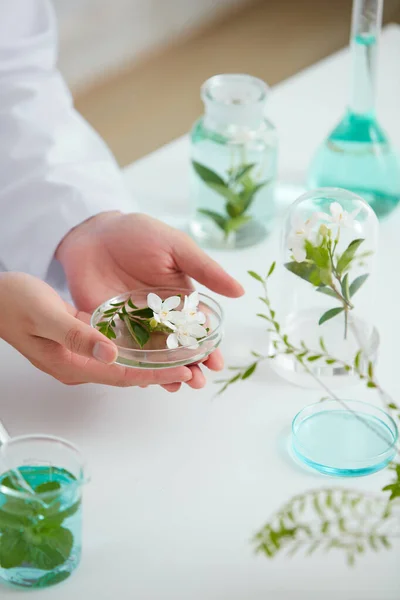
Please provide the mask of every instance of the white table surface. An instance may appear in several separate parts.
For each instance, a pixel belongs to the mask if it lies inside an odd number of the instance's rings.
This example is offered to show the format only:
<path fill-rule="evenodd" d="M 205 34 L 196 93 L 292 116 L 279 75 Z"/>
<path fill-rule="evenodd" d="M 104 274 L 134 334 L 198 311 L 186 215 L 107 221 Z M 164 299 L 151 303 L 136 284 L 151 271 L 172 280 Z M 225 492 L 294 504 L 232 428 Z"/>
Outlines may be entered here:
<path fill-rule="evenodd" d="M 400 544 L 389 552 L 367 553 L 349 570 L 341 552 L 288 559 L 280 555 L 272 561 L 253 554 L 250 538 L 288 498 L 311 488 L 350 484 L 308 472 L 293 463 L 286 450 L 291 419 L 303 405 L 319 399 L 321 393 L 290 387 L 265 367 L 250 380 L 213 400 L 213 384 L 198 392 L 187 388 L 173 396 L 160 389 L 113 389 L 100 386 L 65 387 L 32 367 L 26 360 L 5 344 L 0 342 L 1 415 L 13 435 L 37 431 L 64 436 L 81 447 L 90 465 L 92 481 L 85 491 L 85 523 L 84 554 L 81 567 L 67 583 L 42 591 L 32 592 L 32 598 L 55 600 L 79 599 L 198 600 L 302 600 L 327 599 L 398 600 L 400 596 Z M 349 55 L 344 50 L 274 88 L 270 103 L 271 117 L 279 127 L 281 144 L 280 171 L 283 181 L 300 184 L 311 153 L 344 109 Z M 128 168 L 125 176 L 135 198 L 144 211 L 179 220 L 186 214 L 188 143 L 184 137 Z M 247 268 L 264 271 L 275 256 L 276 241 L 274 236 L 263 245 L 236 253 L 214 252 L 213 256 L 246 285 L 247 296 L 237 301 L 221 300 L 226 312 L 226 334 L 223 346 L 227 363 L 246 361 L 249 348 L 263 349 L 267 339 L 254 314 L 257 309 L 257 284 L 246 275 Z M 382 227 L 378 282 L 383 287 L 390 277 L 390 287 L 376 302 L 376 322 L 383 338 L 380 381 L 396 395 L 399 389 L 394 369 L 389 364 L 390 357 L 397 356 L 395 341 L 400 335 L 400 325 L 392 316 L 398 313 L 398 237 L 400 214 L 398 210 Z M 394 141 L 400 144 L 399 92 L 400 27 L 390 26 L 383 34 L 380 65 L 380 117 Z M 388 482 L 389 473 L 384 472 L 351 481 L 351 488 L 375 492 Z M 1 600 L 16 598 L 20 591 L 0 587 Z M 350 392 L 353 398 L 366 399 L 365 389 L 355 387 Z"/>

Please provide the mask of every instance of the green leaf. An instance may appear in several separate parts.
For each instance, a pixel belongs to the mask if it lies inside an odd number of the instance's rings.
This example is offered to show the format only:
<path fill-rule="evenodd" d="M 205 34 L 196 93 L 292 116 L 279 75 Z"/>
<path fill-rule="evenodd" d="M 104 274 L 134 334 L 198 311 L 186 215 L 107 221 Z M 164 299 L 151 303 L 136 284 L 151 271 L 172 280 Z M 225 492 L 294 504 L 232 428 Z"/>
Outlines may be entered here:
<path fill-rule="evenodd" d="M 10 497 L 2 506 L 2 511 L 15 516 L 18 517 L 22 516 L 31 519 L 38 515 L 40 512 L 40 505 L 36 502 L 30 502 L 23 499 Z"/>
<path fill-rule="evenodd" d="M 320 354 L 318 355 L 314 355 L 307 358 L 307 359 L 309 362 L 313 362 L 320 359 L 323 356 Z"/>
<path fill-rule="evenodd" d="M 285 266 L 289 271 L 301 278 L 307 281 L 313 285 L 317 287 L 321 286 L 323 283 L 320 275 L 320 271 L 315 265 L 305 262 L 299 263 L 295 261 L 291 261 L 293 262 L 286 263 Z"/>
<path fill-rule="evenodd" d="M 337 299 L 338 299 L 338 297 L 336 293 L 330 288 L 326 286 L 321 286 L 317 288 L 316 291 L 334 298 Z"/>
<path fill-rule="evenodd" d="M 213 211 L 206 209 L 198 209 L 198 212 L 212 219 L 221 230 L 225 231 L 225 227 L 227 220 L 224 216 L 214 211 Z"/>
<path fill-rule="evenodd" d="M 46 532 L 39 544 L 31 544 L 29 548 L 29 561 L 35 567 L 42 570 L 51 570 L 61 565 L 67 561 L 71 553 L 73 545 L 73 535 L 68 529 L 61 527 Z"/>
<path fill-rule="evenodd" d="M 258 191 L 264 187 L 268 182 L 264 182 L 259 184 L 258 184 L 251 188 L 249 188 L 244 191 L 239 195 L 240 201 L 240 205 L 242 208 L 242 213 L 249 209 Z"/>
<path fill-rule="evenodd" d="M 336 270 L 341 275 L 345 270 L 349 266 L 355 255 L 355 254 L 360 246 L 364 241 L 364 239 L 356 239 L 351 242 L 347 248 L 340 257 L 337 263 Z"/>
<path fill-rule="evenodd" d="M 69 507 L 59 512 L 46 517 L 40 522 L 38 526 L 38 530 L 41 531 L 47 529 L 51 529 L 59 527 L 64 521 L 74 515 L 79 509 L 81 505 L 81 501 L 79 500 L 73 504 Z"/>
<path fill-rule="evenodd" d="M 267 279 L 268 278 L 272 275 L 274 271 L 276 266 L 276 262 L 274 261 L 271 265 L 267 275 Z"/>
<path fill-rule="evenodd" d="M 152 309 L 147 307 L 148 308 L 143 308 L 135 310 L 128 315 L 132 316 L 146 319 L 151 318 L 152 318 L 154 313 Z"/>
<path fill-rule="evenodd" d="M 117 311 L 118 313 L 118 310 L 113 308 L 106 311 L 104 311 L 103 316 L 105 317 L 109 317 L 116 314 Z"/>
<path fill-rule="evenodd" d="M 0 530 L 11 529 L 19 531 L 32 524 L 32 521 L 26 516 L 22 515 L 18 515 L 4 511 L 4 505 L 0 511 Z"/>
<path fill-rule="evenodd" d="M 349 294 L 350 298 L 358 291 L 368 278 L 370 274 L 365 274 L 356 278 L 351 284 L 349 288 Z"/>
<path fill-rule="evenodd" d="M 0 566 L 5 569 L 9 569 L 21 566 L 25 562 L 27 561 L 28 553 L 28 546 L 23 534 L 19 532 L 7 531 L 2 533 L 0 540 Z"/>
<path fill-rule="evenodd" d="M 270 322 L 271 322 L 271 319 L 266 315 L 262 313 L 257 313 L 256 315 L 257 317 L 262 318 Z"/>
<path fill-rule="evenodd" d="M 249 270 L 248 273 L 251 277 L 262 283 L 264 282 L 263 278 L 260 275 L 253 271 Z"/>
<path fill-rule="evenodd" d="M 124 321 L 126 325 L 128 330 L 132 337 L 138 344 L 142 349 L 148 341 L 150 337 L 150 334 L 146 328 L 141 324 L 132 320 L 127 317 L 124 317 Z"/>
<path fill-rule="evenodd" d="M 257 367 L 258 362 L 255 362 L 245 371 L 241 378 L 244 380 L 248 378 L 253 374 Z"/>
<path fill-rule="evenodd" d="M 134 309 L 138 309 L 138 308 L 133 302 L 131 298 L 130 297 L 127 303 L 130 308 Z"/>
<path fill-rule="evenodd" d="M 59 482 L 55 481 L 49 481 L 44 483 L 43 483 L 38 486 L 35 488 L 35 492 L 39 494 L 56 491 L 61 489 L 61 485 Z"/>
<path fill-rule="evenodd" d="M 342 281 L 341 287 L 343 296 L 348 302 L 350 297 L 349 286 L 349 278 L 348 273 L 346 273 Z"/>
<path fill-rule="evenodd" d="M 337 362 L 336 359 L 326 359 L 326 364 L 331 365 L 336 363 Z"/>
<path fill-rule="evenodd" d="M 373 363 L 370 361 L 368 365 L 368 376 L 371 378 L 369 379 L 373 379 L 374 375 Z"/>
<path fill-rule="evenodd" d="M 305 240 L 305 247 L 307 254 L 307 259 L 315 263 L 319 268 L 324 270 L 331 271 L 331 262 L 330 255 L 328 249 L 324 246 L 314 246 L 309 240 Z"/>
<path fill-rule="evenodd" d="M 192 165 L 195 171 L 200 178 L 207 184 L 211 183 L 226 186 L 225 182 L 218 174 L 206 167 L 195 161 L 192 161 Z"/>
<path fill-rule="evenodd" d="M 322 350 L 326 353 L 327 353 L 327 351 L 323 337 L 320 337 L 319 339 L 319 343 Z"/>
<path fill-rule="evenodd" d="M 121 307 L 125 305 L 125 301 L 121 301 L 123 302 L 111 303 L 110 304 L 111 306 L 116 307 Z"/>
<path fill-rule="evenodd" d="M 35 588 L 43 588 L 51 586 L 60 583 L 70 577 L 71 573 L 67 570 L 63 570 L 59 572 L 52 572 L 45 575 L 41 577 L 35 581 Z"/>
<path fill-rule="evenodd" d="M 243 177 L 249 173 L 256 165 L 257 164 L 254 163 L 250 164 L 245 164 L 240 166 L 236 171 L 232 173 L 232 178 L 235 182 L 239 183 Z"/>
<path fill-rule="evenodd" d="M 341 307 L 339 308 L 334 308 L 329 310 L 322 315 L 319 321 L 319 325 L 321 325 L 327 321 L 333 318 L 345 310 Z"/>
<path fill-rule="evenodd" d="M 244 211 L 242 209 L 242 202 L 240 196 L 236 194 L 225 184 L 211 183 L 207 183 L 208 187 L 227 200 L 231 204 L 238 207 L 239 213 Z"/>
<path fill-rule="evenodd" d="M 241 227 L 247 223 L 252 220 L 252 217 L 247 215 L 243 215 L 227 220 L 225 226 L 225 230 L 226 234 L 236 231 L 241 228 Z"/>

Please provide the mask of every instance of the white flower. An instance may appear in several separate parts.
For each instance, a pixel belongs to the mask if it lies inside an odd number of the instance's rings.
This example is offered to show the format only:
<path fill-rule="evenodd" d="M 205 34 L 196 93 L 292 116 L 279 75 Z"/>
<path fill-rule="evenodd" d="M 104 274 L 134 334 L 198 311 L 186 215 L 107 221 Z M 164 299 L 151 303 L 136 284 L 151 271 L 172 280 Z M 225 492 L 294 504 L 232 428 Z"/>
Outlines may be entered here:
<path fill-rule="evenodd" d="M 182 322 L 177 326 L 175 331 L 167 337 L 167 347 L 170 349 L 176 349 L 179 345 L 195 349 L 199 347 L 198 339 L 207 336 L 207 330 L 198 323 L 194 322 Z"/>
<path fill-rule="evenodd" d="M 197 291 L 195 291 L 188 296 L 185 296 L 184 305 L 182 311 L 174 311 L 170 313 L 169 318 L 172 323 L 179 324 L 183 322 L 188 322 L 186 323 L 194 322 L 203 325 L 206 321 L 206 317 L 204 313 L 198 310 L 199 300 L 199 296 Z"/>
<path fill-rule="evenodd" d="M 174 296 L 167 298 L 164 302 L 156 293 L 149 293 L 147 299 L 148 307 L 152 309 L 154 314 L 154 319 L 159 323 L 161 323 L 172 329 L 175 329 L 174 325 L 170 322 L 170 317 L 174 309 L 178 307 L 181 301 L 180 296 Z"/>
<path fill-rule="evenodd" d="M 337 202 L 331 203 L 329 208 L 331 214 L 329 215 L 324 214 L 324 217 L 327 221 L 340 227 L 345 227 L 352 228 L 354 225 L 354 219 L 360 211 L 360 209 L 357 209 L 349 213 L 343 209 L 343 207 Z"/>
<path fill-rule="evenodd" d="M 303 222 L 299 217 L 296 217 L 293 227 L 288 239 L 288 248 L 292 251 L 295 262 L 303 262 L 306 258 L 305 241 L 309 239 L 313 228 L 318 218 L 318 214 L 314 213 L 310 218 Z"/>

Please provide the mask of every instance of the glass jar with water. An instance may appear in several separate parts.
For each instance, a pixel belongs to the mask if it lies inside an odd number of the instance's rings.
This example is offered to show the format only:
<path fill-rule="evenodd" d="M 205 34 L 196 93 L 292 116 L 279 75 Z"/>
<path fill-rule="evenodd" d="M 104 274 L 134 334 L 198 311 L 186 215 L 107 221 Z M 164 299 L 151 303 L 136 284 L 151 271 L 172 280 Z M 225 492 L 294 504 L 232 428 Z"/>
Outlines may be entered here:
<path fill-rule="evenodd" d="M 265 118 L 264 111 L 269 87 L 261 80 L 245 74 L 227 74 L 212 77 L 203 84 L 201 92 L 205 107 L 205 114 L 194 124 L 191 134 L 191 197 L 193 209 L 190 225 L 191 234 L 202 245 L 217 248 L 238 248 L 250 246 L 262 240 L 271 228 L 274 214 L 274 190 L 277 162 L 277 139 L 275 127 Z"/>

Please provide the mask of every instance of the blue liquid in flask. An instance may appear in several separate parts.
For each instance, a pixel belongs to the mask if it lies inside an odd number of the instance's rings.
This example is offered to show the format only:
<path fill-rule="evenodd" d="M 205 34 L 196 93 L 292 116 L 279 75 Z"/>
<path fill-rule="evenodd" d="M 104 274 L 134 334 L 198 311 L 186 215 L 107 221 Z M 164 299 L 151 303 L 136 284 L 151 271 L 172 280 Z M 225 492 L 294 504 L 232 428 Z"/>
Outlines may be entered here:
<path fill-rule="evenodd" d="M 353 56 L 353 79 L 352 100 L 346 114 L 324 142 L 313 159 L 309 172 L 308 183 L 309 188 L 330 187 L 338 187 L 347 189 L 361 196 L 371 205 L 378 217 L 383 217 L 391 212 L 400 201 L 400 166 L 399 157 L 391 145 L 386 134 L 377 121 L 374 109 L 374 87 L 377 44 L 376 35 L 358 35 L 353 38 L 352 48 Z"/>

